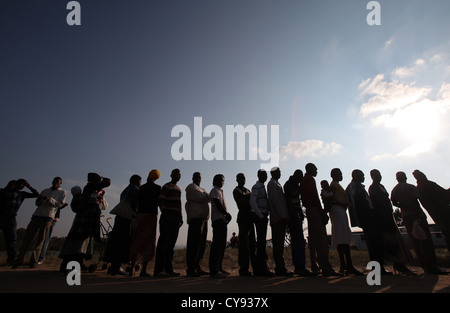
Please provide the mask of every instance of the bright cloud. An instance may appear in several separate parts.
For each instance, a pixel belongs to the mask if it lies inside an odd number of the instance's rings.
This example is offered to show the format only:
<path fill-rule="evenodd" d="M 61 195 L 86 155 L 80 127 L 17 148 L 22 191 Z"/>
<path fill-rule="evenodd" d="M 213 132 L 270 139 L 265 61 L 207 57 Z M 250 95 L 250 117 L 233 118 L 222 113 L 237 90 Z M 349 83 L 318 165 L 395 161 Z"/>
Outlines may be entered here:
<path fill-rule="evenodd" d="M 337 154 L 341 151 L 342 147 L 340 144 L 332 142 L 330 143 L 325 143 L 319 140 L 307 140 L 300 142 L 290 142 L 286 145 L 280 147 L 280 160 L 285 161 L 292 158 L 297 159 L 308 157 L 316 158 L 321 156 Z"/>
<path fill-rule="evenodd" d="M 425 77 L 432 81 L 435 74 L 445 71 L 448 65 L 443 54 L 435 54 L 428 59 L 418 59 L 409 67 L 399 67 L 393 70 L 389 78 L 381 73 L 360 83 L 360 94 L 365 100 L 359 109 L 363 118 L 369 120 L 372 127 L 381 127 L 401 135 L 404 140 L 399 142 L 399 151 L 385 153 L 379 156 L 373 156 L 372 160 L 384 159 L 389 156 L 414 157 L 423 153 L 430 152 L 438 143 L 442 142 L 448 132 L 450 114 L 450 83 L 444 81 L 438 86 L 435 82 L 428 85 L 419 86 L 416 82 L 419 78 L 423 81 Z M 428 64 L 433 65 L 428 68 Z"/>

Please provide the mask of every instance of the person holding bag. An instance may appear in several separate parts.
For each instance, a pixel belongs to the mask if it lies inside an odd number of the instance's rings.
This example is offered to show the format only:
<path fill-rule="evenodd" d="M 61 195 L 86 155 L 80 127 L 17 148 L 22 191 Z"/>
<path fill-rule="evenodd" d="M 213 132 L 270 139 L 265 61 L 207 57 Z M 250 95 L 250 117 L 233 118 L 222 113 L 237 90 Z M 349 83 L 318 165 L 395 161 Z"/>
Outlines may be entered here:
<path fill-rule="evenodd" d="M 130 261 L 131 226 L 132 219 L 136 217 L 139 199 L 139 188 L 141 184 L 141 177 L 138 175 L 134 175 L 130 178 L 129 185 L 122 191 L 120 198 L 122 209 L 115 211 L 121 213 L 116 215 L 113 228 L 112 230 L 106 247 L 104 261 L 112 264 L 108 270 L 108 274 L 114 275 L 125 274 L 120 265 Z M 114 209 L 110 212 L 113 213 Z"/>

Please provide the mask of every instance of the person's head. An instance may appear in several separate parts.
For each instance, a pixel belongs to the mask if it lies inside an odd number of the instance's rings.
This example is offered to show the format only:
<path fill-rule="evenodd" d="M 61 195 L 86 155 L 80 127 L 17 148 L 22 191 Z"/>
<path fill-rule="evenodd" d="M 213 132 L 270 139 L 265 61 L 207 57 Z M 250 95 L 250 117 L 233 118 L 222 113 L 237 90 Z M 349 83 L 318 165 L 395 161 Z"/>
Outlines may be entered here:
<path fill-rule="evenodd" d="M 10 180 L 7 185 L 6 185 L 4 189 L 9 191 L 13 191 L 16 188 L 17 182 L 16 180 Z"/>
<path fill-rule="evenodd" d="M 236 176 L 236 182 L 239 184 L 237 185 L 243 187 L 245 185 L 246 179 L 244 174 L 242 173 L 238 173 Z"/>
<path fill-rule="evenodd" d="M 334 168 L 333 170 L 332 168 L 330 175 L 333 180 L 338 182 L 341 181 L 342 181 L 343 177 L 342 172 L 339 168 Z"/>
<path fill-rule="evenodd" d="M 303 171 L 300 170 L 300 169 L 296 169 L 298 170 L 295 170 L 292 176 L 295 181 L 295 182 L 300 183 L 303 178 L 304 174 L 303 176 Z"/>
<path fill-rule="evenodd" d="M 129 180 L 129 183 L 133 185 L 135 185 L 139 187 L 141 184 L 141 177 L 138 175 L 132 175 Z"/>
<path fill-rule="evenodd" d="M 279 167 L 273 167 L 271 170 L 271 177 L 276 180 L 278 180 L 281 176 L 281 171 Z"/>
<path fill-rule="evenodd" d="M 91 183 L 97 183 L 101 181 L 102 179 L 100 175 L 96 173 L 91 173 L 93 172 L 89 173 L 88 174 L 88 182 Z"/>
<path fill-rule="evenodd" d="M 15 186 L 18 190 L 22 190 L 27 184 L 27 181 L 26 180 L 21 178 L 22 179 L 18 179 L 16 182 L 16 186 Z"/>
<path fill-rule="evenodd" d="M 175 184 L 181 179 L 181 171 L 178 169 L 173 169 L 170 176 L 171 178 L 171 182 Z"/>
<path fill-rule="evenodd" d="M 308 163 L 308 165 L 307 163 L 305 167 L 306 173 L 307 173 L 314 177 L 317 175 L 318 171 L 316 166 L 312 163 Z"/>
<path fill-rule="evenodd" d="M 213 186 L 220 188 L 222 188 L 224 184 L 224 179 L 225 181 L 224 175 L 220 174 L 218 174 L 214 176 L 213 181 Z"/>
<path fill-rule="evenodd" d="M 417 182 L 420 182 L 427 181 L 427 178 L 425 174 L 419 170 L 415 169 L 413 173 L 412 173 L 415 178 L 416 178 Z"/>
<path fill-rule="evenodd" d="M 155 181 L 160 178 L 161 174 L 159 170 L 154 169 L 150 171 L 148 176 L 147 178 L 147 182 L 152 181 L 154 182 Z"/>
<path fill-rule="evenodd" d="M 401 171 L 400 171 L 396 173 L 396 180 L 400 183 L 405 183 L 407 181 L 407 177 L 405 173 Z"/>
<path fill-rule="evenodd" d="M 76 196 L 81 194 L 82 192 L 82 191 L 81 187 L 77 186 L 75 186 L 71 188 L 71 192 L 72 196 Z"/>
<path fill-rule="evenodd" d="M 353 181 L 360 182 L 360 183 L 364 182 L 365 179 L 364 174 L 361 170 L 357 169 L 354 169 L 352 173 L 352 177 Z"/>
<path fill-rule="evenodd" d="M 200 172 L 195 172 L 192 177 L 192 181 L 195 185 L 200 186 L 201 180 L 202 179 L 201 174 Z"/>
<path fill-rule="evenodd" d="M 62 183 L 62 178 L 60 177 L 55 177 L 52 182 L 52 187 L 53 189 L 57 189 L 60 188 L 60 187 Z"/>
<path fill-rule="evenodd" d="M 370 171 L 370 174 L 372 179 L 374 183 L 380 183 L 382 179 L 382 176 L 378 169 L 374 169 Z"/>
<path fill-rule="evenodd" d="M 320 183 L 322 189 L 327 190 L 331 187 L 330 186 L 328 182 L 329 181 L 324 180 L 323 179 Z"/>
<path fill-rule="evenodd" d="M 259 182 L 264 183 L 268 180 L 267 179 L 268 176 L 266 171 L 262 169 L 261 169 L 257 171 L 258 180 Z"/>

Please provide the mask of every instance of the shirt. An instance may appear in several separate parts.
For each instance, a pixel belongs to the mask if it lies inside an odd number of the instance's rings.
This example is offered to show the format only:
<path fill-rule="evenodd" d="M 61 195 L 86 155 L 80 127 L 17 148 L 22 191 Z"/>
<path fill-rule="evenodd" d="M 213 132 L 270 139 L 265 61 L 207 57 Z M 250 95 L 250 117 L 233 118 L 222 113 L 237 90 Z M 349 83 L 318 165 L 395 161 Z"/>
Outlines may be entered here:
<path fill-rule="evenodd" d="M 244 187 L 240 188 L 238 185 L 233 191 L 233 196 L 236 202 L 239 211 L 238 213 L 237 222 L 244 221 L 249 221 L 250 219 L 250 215 L 252 210 L 250 205 L 251 191 L 248 189 Z"/>
<path fill-rule="evenodd" d="M 313 176 L 308 173 L 307 172 L 304 176 L 302 181 L 300 185 L 300 190 L 303 206 L 308 207 L 314 206 L 320 208 L 322 208 L 321 202 L 318 193 L 315 180 Z"/>
<path fill-rule="evenodd" d="M 182 209 L 181 200 L 181 189 L 175 184 L 169 182 L 162 187 L 161 192 L 159 198 L 159 205 L 162 212 L 169 210 L 177 212 L 181 214 Z"/>
<path fill-rule="evenodd" d="M 65 202 L 66 192 L 60 188 L 57 189 L 49 188 L 41 191 L 40 197 L 49 197 L 49 200 L 42 199 L 38 198 L 35 203 L 38 207 L 33 214 L 33 217 L 42 217 L 54 219 L 57 209 L 63 206 Z"/>
<path fill-rule="evenodd" d="M 419 215 L 420 216 L 424 214 L 420 205 L 419 201 L 420 195 L 418 190 L 416 186 L 403 182 L 396 185 L 391 192 L 391 200 L 393 204 L 401 209 L 402 215 L 406 217 Z"/>
<path fill-rule="evenodd" d="M 195 218 L 208 219 L 209 217 L 209 204 L 210 200 L 209 195 L 207 191 L 196 184 L 192 183 L 185 188 L 186 194 L 186 200 L 185 208 L 187 216 L 187 222 L 189 223 L 191 219 Z"/>
<path fill-rule="evenodd" d="M 271 224 L 282 222 L 286 222 L 289 218 L 289 214 L 287 208 L 285 199 L 282 187 L 278 181 L 272 178 L 269 182 L 267 188 L 267 192 L 269 201 L 270 219 Z"/>
<path fill-rule="evenodd" d="M 263 217 L 268 215 L 269 213 L 269 203 L 267 195 L 266 189 L 263 183 L 257 181 L 255 185 L 252 188 L 251 194 L 250 201 L 251 208 L 259 218 L 263 218 Z"/>
<path fill-rule="evenodd" d="M 210 195 L 211 200 L 216 199 L 220 200 L 219 201 L 222 205 L 226 212 L 228 212 L 227 210 L 226 203 L 224 198 L 223 191 L 221 188 L 215 187 L 210 191 L 209 197 Z M 216 205 L 214 201 L 211 201 L 211 221 L 214 222 L 218 220 L 223 219 L 224 221 L 228 221 L 226 219 L 226 215 L 222 213 Z"/>
<path fill-rule="evenodd" d="M 152 180 L 144 184 L 139 188 L 139 202 L 138 213 L 145 213 L 158 214 L 158 201 L 161 191 L 161 186 L 157 185 Z"/>

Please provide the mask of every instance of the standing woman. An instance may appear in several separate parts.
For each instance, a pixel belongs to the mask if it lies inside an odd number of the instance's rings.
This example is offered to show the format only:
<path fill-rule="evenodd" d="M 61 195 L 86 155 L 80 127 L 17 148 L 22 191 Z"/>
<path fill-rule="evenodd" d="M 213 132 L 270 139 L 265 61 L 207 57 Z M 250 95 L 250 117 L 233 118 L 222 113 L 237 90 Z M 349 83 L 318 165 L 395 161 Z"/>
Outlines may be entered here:
<path fill-rule="evenodd" d="M 132 219 L 133 219 L 137 216 L 137 212 L 139 200 L 139 188 L 141 184 L 141 177 L 138 175 L 134 175 L 129 179 L 129 184 L 123 191 L 120 196 L 120 200 L 128 202 L 132 210 L 131 219 L 117 215 L 116 215 L 113 228 L 110 234 L 106 248 L 105 253 L 104 261 L 112 264 L 108 270 L 108 274 L 115 275 L 124 273 L 121 268 L 121 263 L 126 263 L 130 261 L 131 226 Z"/>
<path fill-rule="evenodd" d="M 66 272 L 68 262 L 73 261 L 77 261 L 82 265 L 84 261 L 92 259 L 94 241 L 100 241 L 100 220 L 101 210 L 100 205 L 103 201 L 104 192 L 103 188 L 109 187 L 111 182 L 109 178 L 104 178 L 96 173 L 88 173 L 88 182 L 82 192 L 80 187 L 76 186 L 71 189 L 73 197 L 71 204 L 72 211 L 76 214 L 71 228 L 67 236 L 59 256 L 63 261 L 60 267 L 60 272 Z"/>
<path fill-rule="evenodd" d="M 332 245 L 336 246 L 339 256 L 341 265 L 340 268 L 340 273 L 361 275 L 362 273 L 355 269 L 352 263 L 350 249 L 350 245 L 352 241 L 352 235 L 348 220 L 348 217 L 346 212 L 348 205 L 347 197 L 345 191 L 339 182 L 343 179 L 342 173 L 340 169 L 334 168 L 331 172 L 332 181 L 330 185 L 330 189 L 333 194 L 333 199 L 329 213 L 332 226 Z"/>

